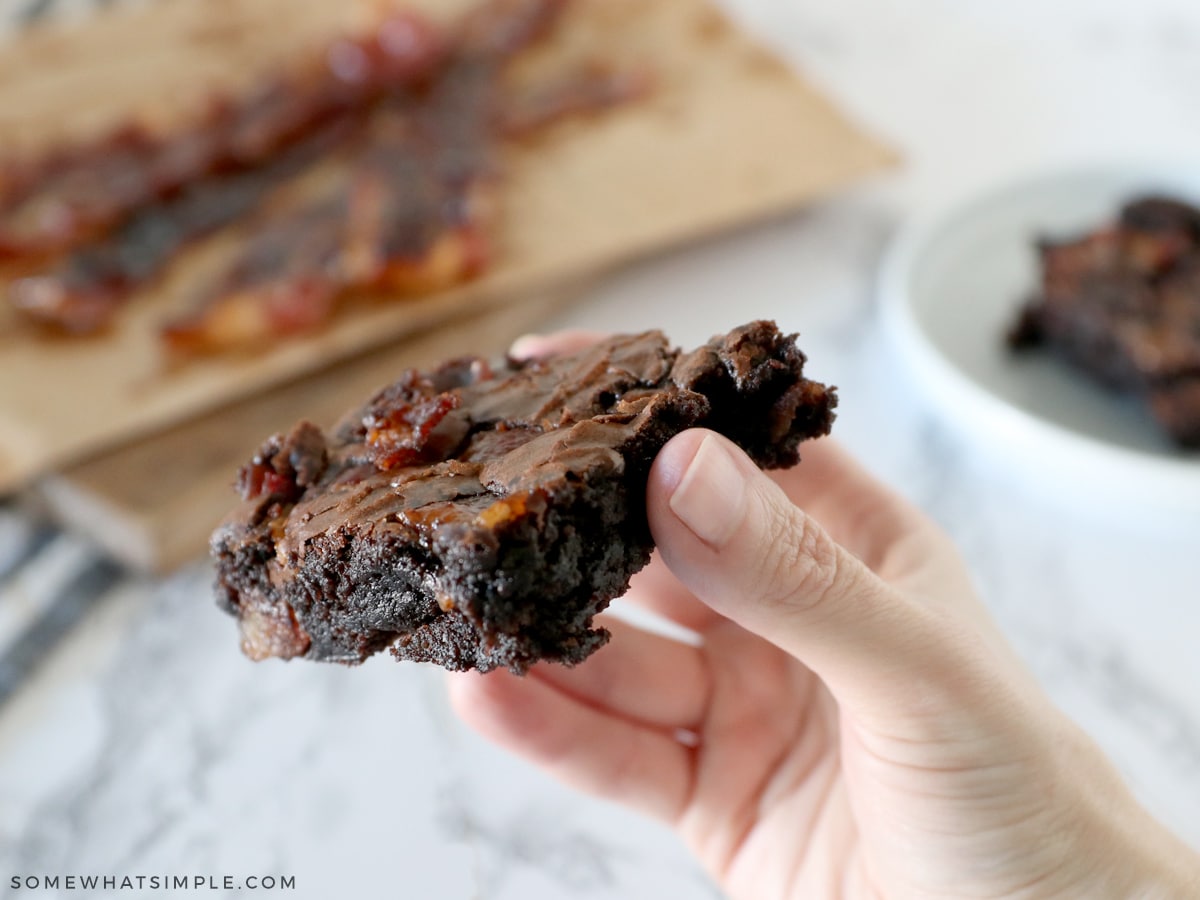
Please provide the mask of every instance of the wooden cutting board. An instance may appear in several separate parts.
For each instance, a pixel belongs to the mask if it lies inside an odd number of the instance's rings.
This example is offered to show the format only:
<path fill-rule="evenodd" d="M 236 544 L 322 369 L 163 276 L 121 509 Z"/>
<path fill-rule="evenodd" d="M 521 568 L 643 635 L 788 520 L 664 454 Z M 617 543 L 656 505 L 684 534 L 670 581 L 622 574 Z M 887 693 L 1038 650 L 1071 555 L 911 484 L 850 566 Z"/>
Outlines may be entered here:
<path fill-rule="evenodd" d="M 370 304 L 345 315 L 323 333 L 249 357 L 204 360 L 174 370 L 166 368 L 156 336 L 167 294 L 186 284 L 205 247 L 131 307 L 111 335 L 84 341 L 38 341 L 0 316 L 0 494 L 32 478 L 457 316 L 573 282 L 666 247 L 791 209 L 886 165 L 889 152 L 849 123 L 811 87 L 700 0 L 579 0 L 568 26 L 569 41 L 594 48 L 606 58 L 651 64 L 659 84 L 651 99 L 606 116 L 563 125 L 545 139 L 507 155 L 501 256 L 491 273 L 472 285 L 423 300 Z M 29 144 L 71 131 L 93 131 L 134 106 L 164 115 L 186 108 L 214 84 L 246 76 L 255 66 L 268 67 L 336 27 L 346 5 L 288 0 L 173 0 L 108 15 L 93 25 L 33 35 L 0 48 L 0 145 Z M 433 4 L 442 13 L 458 3 Z"/>
<path fill-rule="evenodd" d="M 232 486 L 238 467 L 247 461 L 270 433 L 286 430 L 303 418 L 328 427 L 356 403 L 365 401 L 376 389 L 395 380 L 406 367 L 429 368 L 446 359 L 470 353 L 499 358 L 518 335 L 537 330 L 576 292 L 562 292 L 544 297 L 530 297 L 475 315 L 455 319 L 432 331 L 338 365 L 200 417 L 135 444 L 39 480 L 33 497 L 59 520 L 93 539 L 120 561 L 141 571 L 164 572 L 203 553 L 211 532 L 236 501 Z"/>

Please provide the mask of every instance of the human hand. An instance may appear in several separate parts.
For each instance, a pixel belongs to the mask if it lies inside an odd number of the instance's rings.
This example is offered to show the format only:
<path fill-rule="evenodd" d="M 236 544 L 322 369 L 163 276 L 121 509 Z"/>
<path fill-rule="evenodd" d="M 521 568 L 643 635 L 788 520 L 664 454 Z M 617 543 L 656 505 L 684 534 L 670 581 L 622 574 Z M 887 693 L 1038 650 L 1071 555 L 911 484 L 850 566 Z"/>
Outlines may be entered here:
<path fill-rule="evenodd" d="M 450 684 L 454 705 L 466 722 L 570 784 L 641 810 L 672 824 L 717 881 L 734 897 L 1065 897 L 1200 896 L 1196 857 L 1137 806 L 1096 746 L 1050 704 L 985 612 L 951 543 L 927 518 L 871 478 L 828 440 L 804 446 L 801 466 L 769 477 L 724 438 L 698 429 L 675 437 L 657 457 L 648 483 L 648 513 L 660 556 L 636 579 L 626 599 L 696 632 L 697 645 L 671 640 L 606 616 L 614 640 L 578 668 L 536 667 L 524 680 L 503 672 L 455 677 Z M 556 349 L 585 339 L 558 338 Z"/>

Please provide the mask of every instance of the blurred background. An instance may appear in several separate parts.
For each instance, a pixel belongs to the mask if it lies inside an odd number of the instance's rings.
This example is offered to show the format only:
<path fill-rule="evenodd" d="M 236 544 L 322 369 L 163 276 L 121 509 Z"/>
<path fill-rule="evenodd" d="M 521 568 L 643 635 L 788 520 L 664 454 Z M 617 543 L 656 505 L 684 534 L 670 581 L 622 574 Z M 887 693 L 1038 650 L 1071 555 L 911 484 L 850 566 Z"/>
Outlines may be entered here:
<path fill-rule="evenodd" d="M 234 469 L 277 424 L 350 408 L 391 371 L 470 351 L 496 354 L 519 332 L 574 327 L 627 331 L 658 327 L 686 347 L 755 317 L 801 333 L 812 377 L 839 385 L 842 400 L 835 435 L 874 472 L 936 518 L 958 542 L 994 615 L 1052 697 L 1105 748 L 1150 810 L 1200 847 L 1200 569 L 1199 459 L 1158 442 L 1137 453 L 1061 429 L 976 380 L 964 394 L 935 381 L 954 367 L 905 327 L 905 301 L 880 290 L 881 263 L 920 260 L 919 226 L 953 209 L 988 215 L 978 202 L 1030 177 L 1087 172 L 1146 173 L 1147 187 L 1200 185 L 1200 8 L 1183 0 L 1016 2 L 718 0 L 739 34 L 709 46 L 684 41 L 668 8 L 698 15 L 699 0 L 654 0 L 656 23 L 620 52 L 666 67 L 660 95 L 513 152 L 514 185 L 561 150 L 563 176 L 510 200 L 496 270 L 444 308 L 421 300 L 416 313 L 353 309 L 330 330 L 245 359 L 204 358 L 180 374 L 120 329 L 79 351 L 0 317 L 0 475 L 10 459 L 0 527 L 0 896 L 54 895 L 9 881 L 57 875 L 185 876 L 295 879 L 288 896 L 701 898 L 719 895 L 671 834 L 620 809 L 567 791 L 465 731 L 446 707 L 440 671 L 375 658 L 359 669 L 242 658 L 234 622 L 215 610 L 203 538 L 231 503 Z M 0 0 L 0 136 L 27 129 L 10 104 L 54 95 L 61 60 L 38 56 L 33 20 L 107 21 L 121 4 Z M 742 82 L 725 56 L 747 53 L 744 39 L 770 47 L 796 74 Z M 1032 243 L 1044 226 L 1035 218 L 994 232 L 975 221 L 981 240 Z M 637 149 L 669 138 L 681 164 L 670 178 Z M 115 387 L 89 400 L 81 360 L 91 354 Z M 72 435 L 69 400 L 107 410 Z M 540 215 L 568 223 L 536 240 L 520 229 Z M 70 373 L 41 394 L 44 372 Z M 1138 415 L 1112 399 L 1114 421 Z M 1072 454 L 1089 479 L 1070 478 Z"/>

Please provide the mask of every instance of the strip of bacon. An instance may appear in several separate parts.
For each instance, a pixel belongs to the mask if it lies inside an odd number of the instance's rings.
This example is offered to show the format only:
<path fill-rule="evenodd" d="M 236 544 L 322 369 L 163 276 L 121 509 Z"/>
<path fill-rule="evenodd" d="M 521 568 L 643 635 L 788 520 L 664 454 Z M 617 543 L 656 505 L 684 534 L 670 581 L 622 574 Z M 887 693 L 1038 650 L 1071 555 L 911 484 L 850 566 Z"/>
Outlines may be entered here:
<path fill-rule="evenodd" d="M 491 138 L 487 115 L 466 115 L 472 106 L 485 105 L 492 92 L 491 79 L 482 72 L 457 67 L 444 75 L 425 97 L 413 104 L 400 101 L 376 114 L 369 135 L 338 184 L 327 195 L 300 209 L 277 209 L 255 224 L 252 236 L 220 276 L 199 295 L 195 312 L 167 325 L 162 333 L 172 350 L 190 354 L 222 351 L 318 327 L 330 318 L 340 297 L 355 291 L 385 291 L 399 295 L 426 294 L 481 274 L 489 257 L 487 201 L 492 174 Z"/>
<path fill-rule="evenodd" d="M 311 90 L 314 82 L 272 83 L 238 107 L 247 117 L 238 131 L 243 163 L 206 168 L 204 177 L 154 197 L 129 211 L 113 230 L 10 285 L 10 298 L 29 318 L 66 333 L 84 334 L 105 328 L 131 294 L 161 273 L 185 245 L 235 221 L 248 220 L 247 236 L 226 266 L 198 290 L 192 312 L 166 324 L 162 333 L 170 349 L 182 354 L 220 352 L 319 327 L 332 316 L 341 298 L 357 294 L 415 295 L 434 292 L 479 276 L 489 263 L 498 151 L 502 142 L 525 138 L 573 114 L 606 109 L 646 93 L 648 77 L 594 64 L 522 85 L 509 84 L 506 68 L 526 49 L 550 34 L 569 0 L 490 0 L 466 16 L 453 32 L 438 36 L 425 26 L 401 27 L 394 18 L 368 40 L 336 43 L 329 65 L 341 84 L 371 85 L 369 105 L 359 108 L 344 98 L 338 112 L 313 129 L 308 117 L 326 101 L 284 96 L 287 90 Z M 334 149 L 343 157 L 332 182 L 321 195 L 300 203 L 289 199 L 289 183 Z M 389 89 L 380 88 L 381 60 L 422 60 L 419 77 L 415 62 Z M 129 148 L 113 171 L 118 175 L 146 154 L 149 143 L 134 130 L 123 137 Z M 73 165 L 51 158 L 46 169 Z"/>
<path fill-rule="evenodd" d="M 260 87 L 244 97 L 214 97 L 197 123 L 174 131 L 155 132 L 140 124 L 126 124 L 92 141 L 56 149 L 35 160 L 8 164 L 0 173 L 0 259 L 23 259 L 60 253 L 112 230 L 141 208 L 169 198 L 207 176 L 255 169 L 314 132 L 360 114 L 383 95 L 427 81 L 443 63 L 448 46 L 441 32 L 415 14 L 401 13 L 389 16 L 368 33 L 336 39 L 314 57 L 269 78 Z"/>
<path fill-rule="evenodd" d="M 473 279 L 484 272 L 493 254 L 491 234 L 494 216 L 495 150 L 499 141 L 523 139 L 570 116 L 602 111 L 645 95 L 652 82 L 644 73 L 615 73 L 595 66 L 497 107 L 492 89 L 497 80 L 483 68 L 467 66 L 447 74 L 434 97 L 417 110 L 391 110 L 380 114 L 376 127 L 341 193 L 298 213 L 284 213 L 265 223 L 220 280 L 204 290 L 193 313 L 166 325 L 162 333 L 169 347 L 178 355 L 196 355 L 264 345 L 273 339 L 316 329 L 327 322 L 343 297 L 364 293 L 401 297 L 433 293 Z M 460 114 L 474 106 L 474 115 Z"/>
<path fill-rule="evenodd" d="M 9 301 L 30 320 L 60 332 L 77 335 L 90 334 L 108 327 L 119 309 L 135 291 L 159 277 L 182 248 L 253 212 L 272 192 L 348 140 L 355 130 L 348 121 L 336 127 L 332 125 L 289 147 L 268 164 L 258 168 L 212 176 L 183 188 L 173 196 L 136 210 L 109 235 L 75 249 L 40 271 L 14 280 L 8 287 Z"/>
<path fill-rule="evenodd" d="M 338 191 L 302 211 L 282 210 L 260 223 L 256 234 L 221 277 L 199 297 L 194 313 L 166 325 L 162 334 L 173 351 L 189 354 L 223 351 L 314 328 L 329 320 L 339 299 L 349 294 L 382 291 L 399 296 L 432 293 L 482 274 L 491 254 L 489 235 L 497 143 L 501 136 L 504 69 L 520 52 L 548 35 L 566 7 L 566 0 L 492 0 L 469 13 L 460 24 L 448 64 L 418 97 L 396 97 L 377 113 L 363 146 Z"/>

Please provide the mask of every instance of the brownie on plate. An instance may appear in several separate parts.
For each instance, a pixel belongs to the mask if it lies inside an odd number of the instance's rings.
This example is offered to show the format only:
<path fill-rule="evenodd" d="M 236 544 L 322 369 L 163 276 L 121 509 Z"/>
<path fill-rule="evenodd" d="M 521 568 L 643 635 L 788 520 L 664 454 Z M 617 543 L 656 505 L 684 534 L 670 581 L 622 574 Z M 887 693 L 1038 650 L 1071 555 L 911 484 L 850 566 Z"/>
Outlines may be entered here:
<path fill-rule="evenodd" d="M 239 618 L 244 652 L 256 659 L 278 656 L 356 663 L 387 647 L 400 659 L 434 662 L 455 670 L 506 667 L 520 674 L 539 659 L 575 664 L 605 643 L 608 633 L 593 626 L 593 616 L 627 588 L 631 575 L 647 563 L 652 547 L 643 493 L 654 456 L 672 436 L 692 426 L 710 427 L 738 443 L 764 468 L 795 465 L 800 441 L 829 433 L 837 399 L 833 389 L 803 377 L 805 355 L 772 323 L 759 321 L 735 330 L 688 354 L 671 348 L 660 332 L 613 337 L 575 354 L 539 361 L 458 359 L 426 374 L 410 370 L 327 433 L 306 421 L 268 440 L 238 476 L 242 501 L 213 536 L 221 606 Z"/>
<path fill-rule="evenodd" d="M 1200 448 L 1200 209 L 1171 198 L 1150 195 L 1125 204 L 1117 222 L 1069 240 L 1040 243 L 1042 284 L 1009 334 L 1009 343 L 1017 349 L 1043 345 L 1100 383 L 1141 398 L 1165 432 L 1181 447 Z"/>

